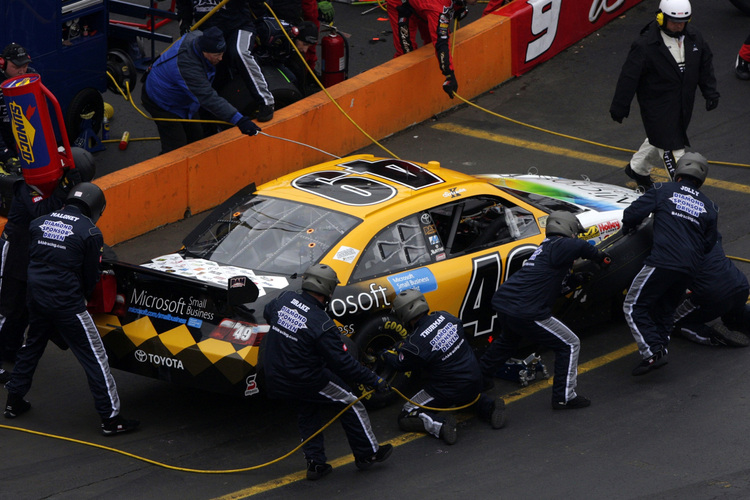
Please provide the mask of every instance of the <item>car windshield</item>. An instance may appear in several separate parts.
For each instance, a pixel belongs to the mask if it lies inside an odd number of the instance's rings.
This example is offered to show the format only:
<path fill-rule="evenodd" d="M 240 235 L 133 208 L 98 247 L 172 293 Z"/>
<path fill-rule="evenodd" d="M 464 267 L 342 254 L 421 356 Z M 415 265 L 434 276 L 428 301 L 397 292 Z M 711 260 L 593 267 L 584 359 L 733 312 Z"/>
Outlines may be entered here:
<path fill-rule="evenodd" d="M 214 224 L 185 250 L 189 255 L 214 261 L 223 264 L 241 267 L 260 272 L 289 275 L 302 273 L 311 265 L 318 262 L 340 238 L 359 223 L 360 219 L 317 206 L 313 206 L 287 200 L 256 196 L 244 205 L 235 209 L 216 220 Z"/>

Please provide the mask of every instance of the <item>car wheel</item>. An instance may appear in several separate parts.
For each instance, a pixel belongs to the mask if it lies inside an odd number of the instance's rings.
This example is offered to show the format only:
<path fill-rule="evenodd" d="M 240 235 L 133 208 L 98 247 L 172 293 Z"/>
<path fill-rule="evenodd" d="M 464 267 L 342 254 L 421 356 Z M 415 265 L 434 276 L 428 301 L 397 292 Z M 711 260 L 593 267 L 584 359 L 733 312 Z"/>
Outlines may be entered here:
<path fill-rule="evenodd" d="M 391 386 L 406 394 L 417 376 L 414 372 L 400 372 L 386 365 L 378 358 L 378 354 L 382 351 L 390 348 L 406 337 L 406 329 L 391 314 L 382 314 L 376 317 L 371 318 L 365 323 L 356 328 L 354 339 L 357 349 L 358 358 L 362 364 L 387 380 Z M 367 409 L 375 409 L 384 407 L 397 401 L 400 397 L 394 390 L 387 393 L 374 392 L 362 401 Z M 361 395 L 368 389 L 362 385 L 357 385 L 354 389 L 355 394 Z"/>
<path fill-rule="evenodd" d="M 750 15 L 750 0 L 730 0 L 733 5 L 746 15 Z"/>
<path fill-rule="evenodd" d="M 100 92 L 93 88 L 85 88 L 78 92 L 72 100 L 68 108 L 65 118 L 65 123 L 69 139 L 72 146 L 75 141 L 83 132 L 84 117 L 90 118 L 90 125 L 94 134 L 98 134 L 100 130 L 104 113 L 104 103 L 103 98 Z"/>
<path fill-rule="evenodd" d="M 128 89 L 131 93 L 135 90 L 137 82 L 137 70 L 135 64 L 130 56 L 124 51 L 117 49 L 110 49 L 107 54 L 107 71 L 112 77 L 114 81 L 108 77 L 107 84 L 108 89 L 112 92 L 118 94 L 121 89 L 125 93 Z"/>

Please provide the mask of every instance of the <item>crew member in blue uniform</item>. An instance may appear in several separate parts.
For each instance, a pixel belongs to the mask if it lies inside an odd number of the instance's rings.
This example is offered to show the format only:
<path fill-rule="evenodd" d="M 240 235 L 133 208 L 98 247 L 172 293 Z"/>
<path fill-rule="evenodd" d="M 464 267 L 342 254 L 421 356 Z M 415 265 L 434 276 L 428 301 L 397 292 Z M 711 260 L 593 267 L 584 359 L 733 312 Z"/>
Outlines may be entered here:
<path fill-rule="evenodd" d="M 632 282 L 623 305 L 626 320 L 634 337 L 643 360 L 631 371 L 634 376 L 643 375 L 666 364 L 670 337 L 673 327 L 674 313 L 691 281 L 704 261 L 706 255 L 716 244 L 718 237 L 717 225 L 718 208 L 700 189 L 708 174 L 708 162 L 701 154 L 691 152 L 684 155 L 678 160 L 675 172 L 675 181 L 656 185 L 624 210 L 622 231 L 626 234 L 634 229 L 648 216 L 653 213 L 654 221 L 654 232 L 652 249 L 643 266 Z"/>
<path fill-rule="evenodd" d="M 393 310 L 398 320 L 412 332 L 392 350 L 386 351 L 380 355 L 386 363 L 402 371 L 418 368 L 424 371 L 426 378 L 426 385 L 404 405 L 398 419 L 400 429 L 410 432 L 426 432 L 451 445 L 457 441 L 456 419 L 453 413 L 434 411 L 425 408 L 448 408 L 467 405 L 476 400 L 474 408 L 480 418 L 488 421 L 495 430 L 505 425 L 505 404 L 501 398 L 494 399 L 488 395 L 482 393 L 483 379 L 477 358 L 465 338 L 462 323 L 458 318 L 444 311 L 430 312 L 428 303 L 420 291 L 412 288 L 399 292 L 394 301 Z"/>
<path fill-rule="evenodd" d="M 695 342 L 707 345 L 724 345 L 738 347 L 750 346 L 750 340 L 747 335 L 750 331 L 750 306 L 747 302 L 750 288 L 747 277 L 739 270 L 725 254 L 720 237 L 697 270 L 690 287 L 690 292 L 678 307 L 675 314 L 675 332 Z M 710 325 L 705 324 L 718 318 L 722 320 Z"/>
<path fill-rule="evenodd" d="M 335 271 L 327 265 L 317 264 L 310 267 L 303 276 L 301 292 L 286 291 L 266 306 L 264 316 L 271 328 L 264 338 L 262 363 L 269 397 L 288 400 L 295 405 L 298 413 L 298 426 L 302 440 L 306 440 L 322 427 L 321 409 L 328 405 L 340 410 L 357 399 L 344 380 L 363 384 L 381 391 L 390 390 L 385 380 L 359 363 L 346 349 L 338 329 L 325 310 L 338 281 Z M 372 429 L 367 411 L 361 402 L 357 402 L 341 416 L 341 422 L 355 458 L 355 465 L 360 469 L 368 469 L 373 463 L 385 461 L 392 453 L 392 444 L 379 445 Z M 307 479 L 316 480 L 330 473 L 332 469 L 326 458 L 323 435 L 321 432 L 302 447 L 308 464 Z"/>
<path fill-rule="evenodd" d="M 95 224 L 106 206 L 104 194 L 98 186 L 87 182 L 76 185 L 68 195 L 65 206 L 32 221 L 30 228 L 30 257 L 28 273 L 28 302 L 30 323 L 26 342 L 20 350 L 10 381 L 6 385 L 8 396 L 4 414 L 6 418 L 15 418 L 30 409 L 30 403 L 23 399 L 30 389 L 34 373 L 52 332 L 57 332 L 67 344 L 85 371 L 97 411 L 101 418 L 101 431 L 106 437 L 135 429 L 140 422 L 120 417 L 120 400 L 100 335 L 86 307 L 86 297 L 90 296 L 99 278 L 103 243 L 102 234 Z"/>
<path fill-rule="evenodd" d="M 564 282 L 573 276 L 570 271 L 575 260 L 581 258 L 605 264 L 610 261 L 609 256 L 576 236 L 584 231 L 575 214 L 555 210 L 548 217 L 546 227 L 546 238 L 522 267 L 502 284 L 493 296 L 492 307 L 496 311 L 503 333 L 495 338 L 479 362 L 484 376 L 492 376 L 513 356 L 524 335 L 534 342 L 552 349 L 555 354 L 554 377 L 552 395 L 552 409 L 576 409 L 590 406 L 590 399 L 576 393 L 577 379 L 577 369 L 580 347 L 579 338 L 563 323 L 552 315 L 552 307 L 562 290 Z"/>

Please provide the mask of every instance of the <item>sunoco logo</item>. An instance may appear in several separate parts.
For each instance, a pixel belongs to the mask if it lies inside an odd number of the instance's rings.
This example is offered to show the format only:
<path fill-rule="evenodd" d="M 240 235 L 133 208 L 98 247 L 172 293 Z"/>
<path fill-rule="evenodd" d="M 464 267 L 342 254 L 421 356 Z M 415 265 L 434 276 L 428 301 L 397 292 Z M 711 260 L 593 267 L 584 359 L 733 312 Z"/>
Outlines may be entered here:
<path fill-rule="evenodd" d="M 8 107 L 13 123 L 13 132 L 19 149 L 20 155 L 27 164 L 32 164 L 34 161 L 34 156 L 32 146 L 34 142 L 35 134 L 35 130 L 24 114 L 22 108 L 14 102 L 11 102 Z M 35 113 L 35 108 L 30 108 L 31 114 Z"/>
<path fill-rule="evenodd" d="M 178 359 L 147 353 L 144 351 L 139 349 L 134 353 L 135 359 L 139 362 L 149 362 L 154 365 L 183 370 L 184 368 L 182 361 Z"/>

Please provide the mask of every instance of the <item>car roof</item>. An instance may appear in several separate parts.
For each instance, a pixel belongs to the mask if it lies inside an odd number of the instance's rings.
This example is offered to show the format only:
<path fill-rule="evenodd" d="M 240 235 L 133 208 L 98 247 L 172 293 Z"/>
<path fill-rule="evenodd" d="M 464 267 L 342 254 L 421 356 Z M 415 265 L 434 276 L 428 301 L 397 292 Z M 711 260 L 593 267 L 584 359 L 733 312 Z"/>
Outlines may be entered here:
<path fill-rule="evenodd" d="M 419 195 L 437 192 L 445 192 L 467 184 L 490 185 L 486 180 L 452 170 L 441 168 L 439 162 L 433 161 L 426 164 L 397 159 L 379 158 L 372 155 L 355 155 L 321 164 L 291 173 L 259 186 L 255 194 L 292 200 L 302 203 L 320 206 L 344 212 L 363 219 L 376 212 Z M 366 194 L 364 189 L 359 193 L 358 186 L 367 187 Z"/>

